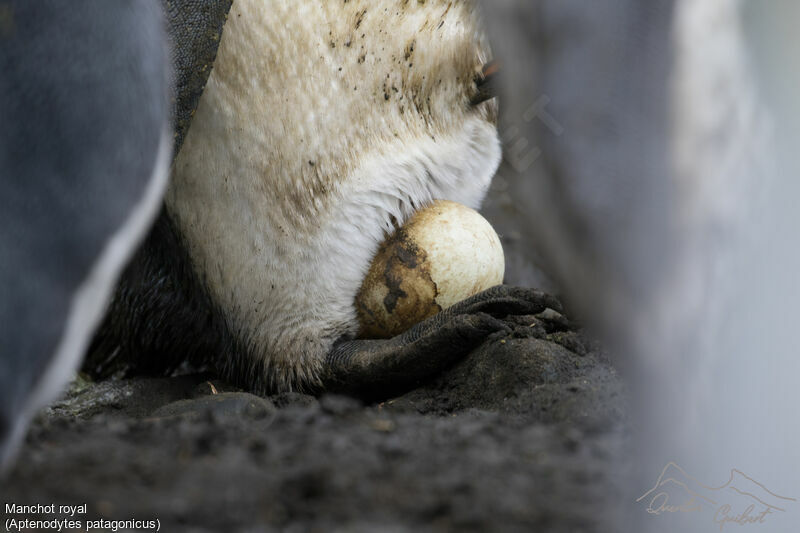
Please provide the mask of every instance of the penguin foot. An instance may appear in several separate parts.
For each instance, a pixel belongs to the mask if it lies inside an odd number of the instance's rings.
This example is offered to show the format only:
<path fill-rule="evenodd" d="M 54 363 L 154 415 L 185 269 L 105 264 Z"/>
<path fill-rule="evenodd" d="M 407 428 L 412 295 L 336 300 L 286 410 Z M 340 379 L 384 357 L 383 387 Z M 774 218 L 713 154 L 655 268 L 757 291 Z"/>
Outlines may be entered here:
<path fill-rule="evenodd" d="M 561 313 L 562 307 L 557 299 L 539 290 L 500 285 L 489 289 L 458 303 L 391 339 L 385 340 L 350 340 L 338 342 L 328 354 L 322 376 L 323 387 L 326 391 L 349 394 L 372 400 L 384 399 L 408 389 L 441 371 L 477 347 L 489 336 L 498 332 L 509 333 L 514 325 L 502 319 L 511 315 L 535 315 L 549 308 Z"/>

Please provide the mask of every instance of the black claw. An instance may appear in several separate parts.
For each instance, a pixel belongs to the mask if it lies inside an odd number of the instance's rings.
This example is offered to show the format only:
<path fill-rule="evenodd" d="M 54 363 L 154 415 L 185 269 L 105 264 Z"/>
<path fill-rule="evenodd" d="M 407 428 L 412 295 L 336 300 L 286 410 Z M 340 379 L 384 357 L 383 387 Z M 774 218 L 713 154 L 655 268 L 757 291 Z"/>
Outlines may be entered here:
<path fill-rule="evenodd" d="M 493 61 L 484 65 L 481 73 L 475 77 L 474 81 L 477 91 L 472 97 L 469 105 L 476 106 L 483 102 L 494 98 L 497 94 L 497 74 L 499 70 L 499 64 Z"/>

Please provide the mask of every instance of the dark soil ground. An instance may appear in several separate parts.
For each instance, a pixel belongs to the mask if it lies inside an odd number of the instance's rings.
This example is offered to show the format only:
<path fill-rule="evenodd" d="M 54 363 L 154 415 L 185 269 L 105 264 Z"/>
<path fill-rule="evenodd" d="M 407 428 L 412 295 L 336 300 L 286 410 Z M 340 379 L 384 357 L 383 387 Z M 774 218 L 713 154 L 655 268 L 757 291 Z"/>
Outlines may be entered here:
<path fill-rule="evenodd" d="M 284 531 L 288 532 L 521 531 L 575 532 L 614 531 L 609 521 L 621 498 L 616 470 L 629 449 L 626 395 L 620 378 L 604 355 L 577 331 L 544 332 L 540 318 L 524 317 L 511 333 L 497 334 L 460 363 L 425 386 L 382 404 L 366 405 L 348 397 L 287 394 L 263 398 L 237 390 L 206 375 L 93 382 L 77 379 L 66 398 L 44 411 L 34 423 L 15 468 L 0 486 L 0 503 L 87 504 L 87 513 L 77 519 L 159 519 L 163 531 Z"/>

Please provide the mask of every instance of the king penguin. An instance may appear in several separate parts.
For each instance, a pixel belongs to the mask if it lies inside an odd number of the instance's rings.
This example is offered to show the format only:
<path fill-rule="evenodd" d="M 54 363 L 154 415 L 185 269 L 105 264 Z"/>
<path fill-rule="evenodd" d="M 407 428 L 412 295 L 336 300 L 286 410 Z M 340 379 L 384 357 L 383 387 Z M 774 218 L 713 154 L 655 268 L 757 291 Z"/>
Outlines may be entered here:
<path fill-rule="evenodd" d="M 380 398 L 419 382 L 469 352 L 491 333 L 508 328 L 502 318 L 513 313 L 534 314 L 559 303 L 536 290 L 499 286 L 452 307 L 389 341 L 355 339 L 358 326 L 354 299 L 374 254 L 388 233 L 418 209 L 440 198 L 479 208 L 502 156 L 496 127 L 497 103 L 488 89 L 491 53 L 476 2 L 407 2 L 398 0 L 333 2 L 235 0 L 229 10 L 209 78 L 175 158 L 163 210 L 151 234 L 125 274 L 104 324 L 93 345 L 90 360 L 95 367 L 109 364 L 108 353 L 147 373 L 178 366 L 189 357 L 212 364 L 223 376 L 246 389 L 263 394 L 284 391 L 336 391 Z"/>

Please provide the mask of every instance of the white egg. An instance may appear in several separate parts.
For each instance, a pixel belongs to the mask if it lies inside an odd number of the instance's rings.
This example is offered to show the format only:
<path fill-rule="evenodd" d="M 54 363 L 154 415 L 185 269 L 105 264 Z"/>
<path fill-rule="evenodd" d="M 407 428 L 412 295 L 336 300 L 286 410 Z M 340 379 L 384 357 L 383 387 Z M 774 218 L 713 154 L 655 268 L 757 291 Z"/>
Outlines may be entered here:
<path fill-rule="evenodd" d="M 452 201 L 438 201 L 418 211 L 382 244 L 372 262 L 355 302 L 360 325 L 360 338 L 388 338 L 403 332 L 415 324 L 466 298 L 502 282 L 505 268 L 504 256 L 499 237 L 487 220 L 474 210 Z"/>

